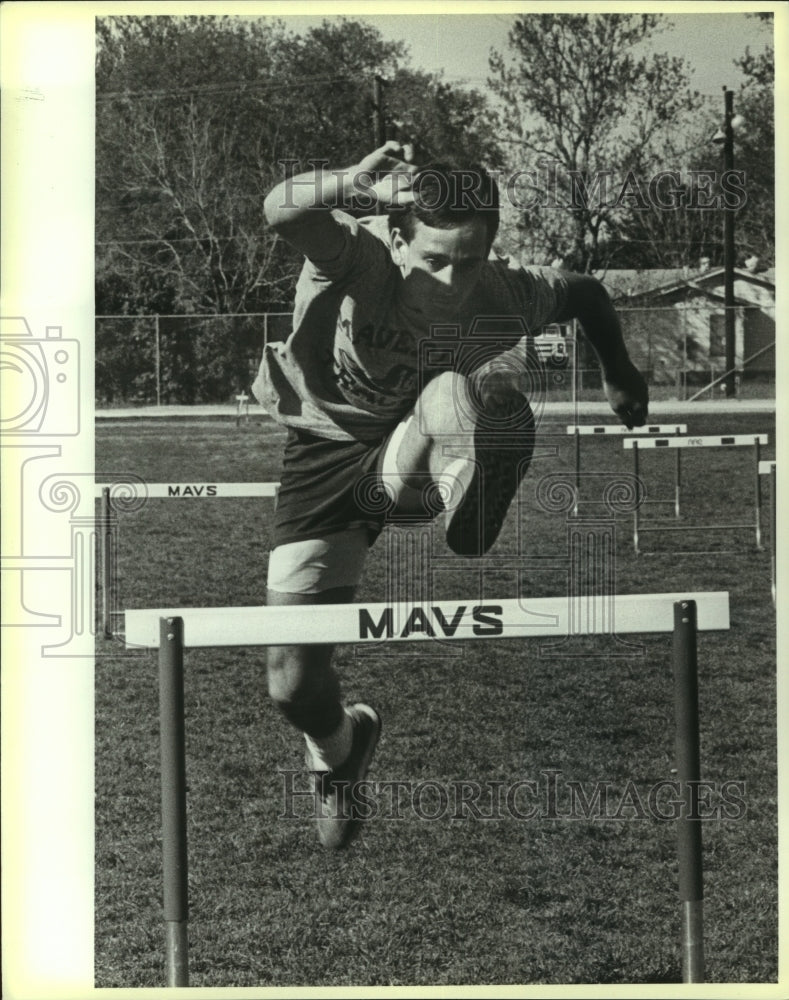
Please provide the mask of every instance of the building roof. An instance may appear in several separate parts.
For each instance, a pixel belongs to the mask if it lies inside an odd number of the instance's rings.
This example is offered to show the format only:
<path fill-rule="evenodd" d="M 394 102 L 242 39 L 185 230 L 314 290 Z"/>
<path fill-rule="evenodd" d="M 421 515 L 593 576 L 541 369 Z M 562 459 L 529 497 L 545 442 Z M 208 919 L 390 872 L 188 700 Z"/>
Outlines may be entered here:
<path fill-rule="evenodd" d="M 685 268 L 632 270 L 626 269 L 612 269 L 596 275 L 608 290 L 613 299 L 650 297 L 663 295 L 683 287 L 693 290 L 711 292 L 709 285 L 717 285 L 723 282 L 724 268 L 720 267 L 707 270 L 692 270 Z M 735 267 L 735 278 L 752 281 L 765 287 L 775 289 L 775 268 L 770 268 L 756 272 Z"/>

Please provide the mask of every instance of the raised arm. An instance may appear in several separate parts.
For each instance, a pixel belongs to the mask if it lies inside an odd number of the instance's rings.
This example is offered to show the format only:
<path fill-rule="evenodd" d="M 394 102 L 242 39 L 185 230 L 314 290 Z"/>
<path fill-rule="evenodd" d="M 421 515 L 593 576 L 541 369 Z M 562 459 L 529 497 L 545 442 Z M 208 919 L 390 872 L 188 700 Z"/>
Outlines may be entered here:
<path fill-rule="evenodd" d="M 349 207 L 355 199 L 364 199 L 371 209 L 378 200 L 392 201 L 399 189 L 409 187 L 411 177 L 417 168 L 411 162 L 412 148 L 391 140 L 355 165 L 341 170 L 313 170 L 284 180 L 265 197 L 263 209 L 266 221 L 289 243 L 314 262 L 333 260 L 341 251 L 343 243 L 343 229 L 331 216 L 331 209 Z"/>
<path fill-rule="evenodd" d="M 646 382 L 630 360 L 624 341 L 618 317 L 606 290 L 598 280 L 588 275 L 569 274 L 567 305 L 561 320 L 573 318 L 578 319 L 601 364 L 606 395 L 611 407 L 627 427 L 641 426 L 647 421 L 648 393 Z"/>

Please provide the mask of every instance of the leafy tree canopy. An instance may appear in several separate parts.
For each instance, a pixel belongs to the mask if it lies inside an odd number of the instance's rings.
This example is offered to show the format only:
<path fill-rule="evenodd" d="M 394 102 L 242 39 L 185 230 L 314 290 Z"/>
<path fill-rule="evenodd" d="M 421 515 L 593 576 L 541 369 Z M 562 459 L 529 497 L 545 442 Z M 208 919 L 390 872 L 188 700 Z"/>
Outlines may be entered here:
<path fill-rule="evenodd" d="M 416 138 L 427 155 L 462 161 L 471 157 L 494 166 L 500 153 L 488 136 L 489 107 L 480 92 L 455 90 L 435 76 L 410 70 L 404 43 L 384 41 L 374 27 L 336 17 L 297 36 L 279 20 L 245 17 L 154 17 L 110 17 L 98 21 L 97 86 L 97 291 L 101 312 L 250 312 L 289 301 L 298 261 L 264 226 L 261 211 L 263 196 L 287 172 L 307 168 L 311 160 L 323 160 L 333 167 L 351 166 L 374 147 L 373 78 L 383 77 L 388 133 Z"/>

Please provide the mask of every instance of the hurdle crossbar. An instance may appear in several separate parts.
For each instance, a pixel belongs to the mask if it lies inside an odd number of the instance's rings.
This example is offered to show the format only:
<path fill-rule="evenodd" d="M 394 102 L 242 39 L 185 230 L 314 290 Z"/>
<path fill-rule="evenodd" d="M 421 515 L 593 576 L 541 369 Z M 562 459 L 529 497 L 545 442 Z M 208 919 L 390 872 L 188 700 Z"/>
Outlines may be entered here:
<path fill-rule="evenodd" d="M 674 448 L 704 447 L 725 446 L 748 446 L 753 447 L 757 444 L 762 445 L 768 443 L 768 434 L 756 434 L 754 435 L 718 435 L 675 437 L 666 437 L 646 438 L 642 440 L 634 439 L 627 439 L 622 442 L 625 449 Z"/>
<path fill-rule="evenodd" d="M 683 982 L 703 982 L 701 818 L 693 807 L 693 786 L 699 782 L 699 737 L 696 665 L 696 631 L 730 628 L 728 592 L 623 595 L 610 598 L 615 614 L 575 616 L 568 610 L 579 601 L 588 604 L 588 598 L 567 597 L 475 602 L 441 602 L 427 606 L 413 603 L 205 609 L 150 609 L 126 611 L 126 644 L 159 649 L 164 906 L 167 986 L 188 986 L 188 854 L 186 832 L 186 783 L 183 655 L 185 646 L 272 645 L 337 642 L 354 644 L 387 638 L 432 641 L 436 633 L 431 622 L 440 625 L 444 638 L 526 638 L 550 635 L 587 635 L 613 631 L 672 634 L 675 712 L 675 752 L 683 806 L 678 823 L 678 862 Z"/>
<path fill-rule="evenodd" d="M 608 436 L 612 435 L 636 437 L 645 437 L 651 435 L 685 434 L 687 430 L 687 424 L 647 425 L 631 429 L 623 425 L 610 424 L 598 425 L 585 425 L 573 424 L 566 427 L 567 435 L 573 435 L 575 440 L 575 495 L 574 514 L 577 515 L 580 498 L 581 454 L 580 441 L 581 437 L 594 436 Z M 675 516 L 679 518 L 680 456 L 677 452 L 676 463 L 675 486 Z M 659 503 L 663 501 L 651 501 Z"/>
<path fill-rule="evenodd" d="M 629 428 L 623 425 L 606 424 L 608 425 L 567 425 L 567 434 L 577 434 L 582 436 L 613 435 L 630 435 L 637 436 L 659 434 L 657 435 L 680 434 L 685 434 L 688 426 L 684 424 L 668 425 L 646 425 L 642 427 Z"/>
<path fill-rule="evenodd" d="M 761 550 L 761 486 L 759 474 L 761 446 L 768 443 L 768 434 L 744 434 L 740 435 L 716 435 L 630 438 L 623 440 L 623 449 L 633 451 L 634 478 L 639 479 L 639 453 L 645 450 L 669 449 L 676 450 L 677 461 L 676 468 L 675 507 L 678 516 L 679 506 L 680 475 L 679 456 L 685 448 L 730 447 L 750 447 L 754 449 L 755 462 L 754 477 L 754 522 L 721 525 L 717 524 L 710 525 L 660 526 L 644 527 L 641 522 L 639 504 L 635 505 L 633 515 L 633 542 L 635 554 L 640 555 L 639 544 L 640 535 L 646 532 L 693 531 L 716 531 L 746 529 L 754 530 L 757 550 Z"/>
<path fill-rule="evenodd" d="M 213 499 L 236 498 L 269 498 L 276 497 L 279 487 L 279 482 L 250 483 L 187 482 L 189 483 L 141 483 L 138 488 L 132 483 L 106 484 L 96 484 L 95 491 L 97 497 L 101 496 L 103 488 L 115 485 L 129 491 L 132 497 L 143 499 Z M 128 496 L 124 492 L 124 500 L 128 501 Z"/>
<path fill-rule="evenodd" d="M 609 596 L 596 599 L 568 597 L 420 603 L 311 605 L 307 613 L 302 606 L 201 608 L 135 609 L 125 611 L 125 646 L 155 648 L 159 645 L 159 623 L 162 618 L 181 618 L 184 623 L 185 647 L 308 644 L 341 644 L 392 641 L 519 639 L 580 635 L 654 633 L 673 631 L 673 604 L 680 599 L 696 600 L 699 611 L 699 630 L 728 629 L 728 595 L 725 591 L 688 594 L 675 593 Z"/>

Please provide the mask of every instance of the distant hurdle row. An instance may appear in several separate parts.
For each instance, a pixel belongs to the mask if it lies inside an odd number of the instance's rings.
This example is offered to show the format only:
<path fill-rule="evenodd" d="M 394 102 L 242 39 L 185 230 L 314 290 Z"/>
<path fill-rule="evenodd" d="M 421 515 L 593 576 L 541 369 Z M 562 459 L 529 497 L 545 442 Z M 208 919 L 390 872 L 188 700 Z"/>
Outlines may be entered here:
<path fill-rule="evenodd" d="M 738 447 L 749 447 L 753 449 L 754 461 L 753 489 L 754 493 L 754 519 L 747 523 L 700 525 L 675 525 L 643 526 L 639 503 L 633 506 L 633 542 L 635 554 L 640 555 L 639 544 L 641 535 L 646 532 L 724 531 L 746 529 L 754 531 L 756 548 L 761 550 L 762 525 L 761 521 L 762 501 L 760 476 L 761 446 L 768 443 L 768 436 L 764 434 L 735 435 L 687 436 L 630 438 L 623 441 L 623 449 L 633 451 L 633 469 L 635 480 L 639 479 L 640 468 L 639 461 L 640 453 L 646 450 L 673 449 L 677 457 L 675 493 L 675 507 L 678 516 L 680 483 L 679 474 L 679 455 L 685 448 Z"/>
<path fill-rule="evenodd" d="M 772 469 L 772 595 L 774 604 L 776 597 L 776 557 L 775 553 L 776 505 L 775 463 L 761 462 L 761 446 L 768 443 L 767 434 L 690 437 L 684 435 L 686 424 L 648 426 L 632 430 L 619 425 L 569 425 L 566 432 L 575 437 L 575 499 L 574 514 L 578 513 L 581 480 L 580 441 L 582 437 L 624 435 L 623 449 L 633 451 L 634 477 L 638 482 L 640 452 L 650 449 L 670 449 L 675 453 L 674 516 L 680 517 L 681 489 L 680 455 L 685 448 L 712 447 L 752 447 L 754 451 L 754 521 L 747 523 L 712 525 L 644 526 L 642 506 L 673 501 L 650 500 L 633 506 L 633 544 L 635 555 L 640 555 L 640 541 L 643 534 L 649 532 L 676 532 L 749 529 L 754 531 L 757 550 L 762 550 L 762 494 L 760 477 Z M 101 529 L 98 533 L 99 547 L 100 626 L 106 638 L 111 636 L 117 562 L 113 533 L 115 509 L 112 490 L 119 489 L 118 509 L 127 510 L 150 499 L 178 499 L 183 500 L 245 498 L 276 498 L 279 488 L 279 482 L 253 483 L 147 483 L 137 482 L 122 481 L 116 484 L 95 484 L 95 494 L 101 501 Z"/>
<path fill-rule="evenodd" d="M 117 569 L 117 555 L 113 532 L 117 510 L 126 511 L 137 509 L 149 499 L 168 499 L 185 500 L 247 498 L 276 498 L 280 484 L 276 482 L 252 483 L 146 483 L 141 480 L 122 480 L 115 484 L 95 484 L 95 497 L 101 501 L 98 564 L 100 628 L 107 639 L 113 635 L 112 619 Z M 117 489 L 117 497 L 112 493 Z"/>
<path fill-rule="evenodd" d="M 724 592 L 610 596 L 591 605 L 587 597 L 489 600 L 485 603 L 439 601 L 435 604 L 359 604 L 288 607 L 208 608 L 129 610 L 125 613 L 125 646 L 158 649 L 160 705 L 164 912 L 167 986 L 188 986 L 188 860 L 186 818 L 186 774 L 183 661 L 185 648 L 286 645 L 295 642 L 310 644 L 353 644 L 389 641 L 424 641 L 433 638 L 424 622 L 441 622 L 445 638 L 452 640 L 509 639 L 643 633 L 672 633 L 676 768 L 682 807 L 677 823 L 679 892 L 681 911 L 682 982 L 704 982 L 701 816 L 693 796 L 700 780 L 697 660 L 697 631 L 729 630 L 729 594 Z"/>
<path fill-rule="evenodd" d="M 768 471 L 761 459 L 761 446 L 769 443 L 767 434 L 686 436 L 686 424 L 652 425 L 631 429 L 618 425 L 569 425 L 566 429 L 568 435 L 573 435 L 575 443 L 575 498 L 573 512 L 577 516 L 581 495 L 581 438 L 619 436 L 624 437 L 623 448 L 633 452 L 634 481 L 638 484 L 640 477 L 639 453 L 646 449 L 668 449 L 674 452 L 674 499 L 643 500 L 633 506 L 633 543 L 635 554 L 640 555 L 640 537 L 644 532 L 729 530 L 746 529 L 754 531 L 756 548 L 762 550 L 762 496 L 760 476 Z M 747 523 L 712 525 L 643 526 L 643 508 L 663 504 L 673 504 L 675 518 L 679 520 L 681 512 L 682 478 L 681 455 L 685 449 L 700 447 L 752 447 L 754 456 L 753 493 L 754 497 L 754 520 Z M 775 508 L 772 512 L 773 534 L 775 531 Z"/>

